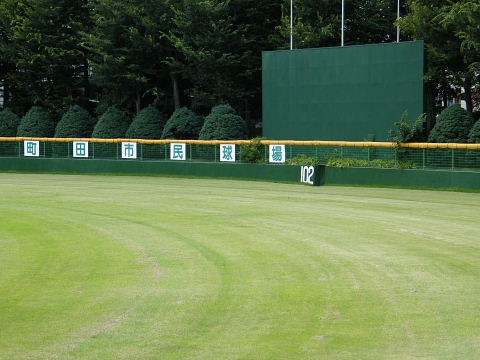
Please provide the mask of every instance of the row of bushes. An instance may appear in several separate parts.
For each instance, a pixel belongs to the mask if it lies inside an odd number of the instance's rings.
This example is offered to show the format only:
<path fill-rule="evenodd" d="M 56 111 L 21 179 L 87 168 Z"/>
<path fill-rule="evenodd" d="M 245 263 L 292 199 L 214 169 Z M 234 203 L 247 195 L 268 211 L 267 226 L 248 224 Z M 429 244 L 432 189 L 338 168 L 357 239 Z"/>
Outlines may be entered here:
<path fill-rule="evenodd" d="M 447 143 L 480 143 L 480 120 L 476 121 L 472 115 L 458 105 L 453 105 L 444 109 L 437 118 L 433 128 L 427 136 L 425 132 L 426 130 L 426 119 L 425 115 L 420 116 L 413 124 L 409 123 L 407 113 L 402 117 L 401 121 L 395 123 L 396 129 L 390 132 L 390 139 L 394 142 L 401 143 L 416 142 Z"/>
<path fill-rule="evenodd" d="M 76 105 L 71 107 L 56 125 L 49 117 L 47 112 L 38 107 L 32 107 L 28 113 L 22 118 L 7 109 L 0 112 L 0 136 L 17 136 L 73 138 L 131 138 L 154 139 L 195 139 L 208 140 L 215 139 L 230 140 L 247 138 L 247 124 L 229 104 L 215 106 L 209 115 L 204 118 L 185 108 L 179 109 L 166 121 L 160 112 L 153 106 L 146 107 L 134 117 L 133 121 L 122 111 L 116 107 L 111 107 L 97 119 L 93 118 L 86 110 Z M 454 105 L 443 110 L 438 117 L 435 125 L 428 137 L 428 142 L 449 143 L 480 143 L 480 120 L 476 122 L 472 116 L 458 105 Z M 400 143 L 407 142 L 422 142 L 426 140 L 424 117 L 419 118 L 414 124 L 410 124 L 405 118 L 395 124 L 398 128 L 390 133 L 390 137 L 392 141 Z"/>
<path fill-rule="evenodd" d="M 84 109 L 77 105 L 71 107 L 56 125 L 49 117 L 47 112 L 41 108 L 34 106 L 21 118 L 8 109 L 0 111 L 0 136 L 9 137 L 17 136 L 22 137 L 95 138 L 183 139 L 193 139 L 210 140 L 215 139 L 230 140 L 247 138 L 247 124 L 229 104 L 215 106 L 205 119 L 186 108 L 182 108 L 174 112 L 167 122 L 155 106 L 149 106 L 140 111 L 131 121 L 124 111 L 112 106 L 96 120 Z"/>

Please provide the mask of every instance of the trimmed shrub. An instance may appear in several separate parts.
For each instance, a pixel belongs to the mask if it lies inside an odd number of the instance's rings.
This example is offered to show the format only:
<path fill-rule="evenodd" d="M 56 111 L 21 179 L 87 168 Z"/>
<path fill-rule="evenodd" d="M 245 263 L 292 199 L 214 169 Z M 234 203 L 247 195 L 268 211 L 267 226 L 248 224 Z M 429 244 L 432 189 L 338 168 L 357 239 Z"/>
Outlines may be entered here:
<path fill-rule="evenodd" d="M 480 120 L 478 120 L 474 125 L 470 131 L 469 134 L 468 142 L 473 143 L 480 143 Z"/>
<path fill-rule="evenodd" d="M 94 118 L 84 109 L 77 105 L 75 105 L 70 107 L 68 111 L 64 114 L 59 122 L 56 127 L 55 134 L 55 138 L 79 138 L 90 137 L 92 133 L 95 122 Z"/>
<path fill-rule="evenodd" d="M 443 110 L 438 117 L 434 126 L 428 138 L 428 142 L 447 143 L 463 143 L 468 141 L 470 131 L 474 122 L 472 115 L 458 105 L 453 105 Z"/>
<path fill-rule="evenodd" d="M 99 119 L 93 130 L 92 135 L 93 138 L 123 138 L 130 124 L 130 122 L 125 112 L 122 111 L 115 106 L 111 106 Z"/>
<path fill-rule="evenodd" d="M 152 105 L 151 105 L 141 110 L 136 116 L 135 116 L 126 133 L 126 138 L 137 139 L 161 139 L 163 129 L 165 125 L 165 121 L 162 115 L 158 109 Z"/>
<path fill-rule="evenodd" d="M 246 123 L 243 118 L 236 114 L 235 110 L 229 105 L 220 105 L 213 108 L 210 114 L 206 117 L 205 122 L 199 135 L 199 140 L 229 140 L 246 139 L 248 130 Z"/>
<path fill-rule="evenodd" d="M 21 120 L 19 116 L 12 112 L 10 109 L 7 108 L 0 112 L 0 136 L 5 137 L 15 137 L 17 133 L 17 130 Z"/>
<path fill-rule="evenodd" d="M 52 137 L 54 133 L 55 128 L 54 123 L 50 118 L 47 112 L 40 107 L 34 105 L 25 115 L 21 120 L 17 132 L 17 136 L 22 137 Z"/>
<path fill-rule="evenodd" d="M 242 162 L 251 163 L 260 163 L 265 162 L 265 146 L 260 143 L 266 138 L 257 137 L 250 140 L 250 144 L 245 144 L 241 146 L 240 158 Z"/>
<path fill-rule="evenodd" d="M 197 139 L 203 124 L 204 120 L 202 117 L 197 115 L 193 112 L 187 108 L 184 107 L 174 112 L 165 125 L 162 135 L 162 139 Z"/>
<path fill-rule="evenodd" d="M 232 114 L 236 115 L 237 113 L 235 109 L 229 104 L 222 104 L 216 106 L 211 109 L 211 114 L 220 115 Z"/>

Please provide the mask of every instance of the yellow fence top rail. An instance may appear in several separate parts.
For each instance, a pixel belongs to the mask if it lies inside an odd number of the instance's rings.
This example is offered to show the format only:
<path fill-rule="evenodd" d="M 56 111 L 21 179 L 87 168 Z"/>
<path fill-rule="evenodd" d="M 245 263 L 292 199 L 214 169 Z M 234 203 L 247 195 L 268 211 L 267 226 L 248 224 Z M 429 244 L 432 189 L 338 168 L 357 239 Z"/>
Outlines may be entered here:
<path fill-rule="evenodd" d="M 392 148 L 399 147 L 406 148 L 429 149 L 447 149 L 480 150 L 480 144 L 452 143 L 403 143 L 399 144 L 391 142 L 364 142 L 342 141 L 307 141 L 285 140 L 262 140 L 258 142 L 263 145 L 274 145 L 278 144 L 294 146 L 324 146 L 347 147 L 371 147 Z M 48 138 L 26 137 L 0 137 L 0 142 L 36 141 L 47 142 L 57 142 L 61 143 L 77 141 L 85 141 L 93 143 L 109 143 L 136 142 L 142 144 L 160 144 L 181 143 L 201 145 L 210 145 L 231 144 L 244 145 L 254 143 L 250 140 L 181 140 L 177 139 L 159 140 L 137 139 L 110 139 L 88 138 Z"/>

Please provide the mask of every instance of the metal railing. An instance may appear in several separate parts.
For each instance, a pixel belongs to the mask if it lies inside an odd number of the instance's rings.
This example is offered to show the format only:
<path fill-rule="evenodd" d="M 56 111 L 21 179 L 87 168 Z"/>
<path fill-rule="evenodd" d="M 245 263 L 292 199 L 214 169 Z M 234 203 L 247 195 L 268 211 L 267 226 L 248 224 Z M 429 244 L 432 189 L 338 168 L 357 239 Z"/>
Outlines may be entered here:
<path fill-rule="evenodd" d="M 229 141 L 173 140 L 62 138 L 10 138 L 0 137 L 0 157 L 80 158 L 97 159 L 129 159 L 141 161 L 172 161 L 176 160 L 204 162 L 254 162 L 295 163 L 300 164 L 312 162 L 344 167 L 368 167 L 434 169 L 471 170 L 480 171 L 480 144 L 432 143 L 413 143 L 399 144 L 388 142 L 309 141 L 289 141 L 267 140 L 256 141 L 244 140 Z"/>

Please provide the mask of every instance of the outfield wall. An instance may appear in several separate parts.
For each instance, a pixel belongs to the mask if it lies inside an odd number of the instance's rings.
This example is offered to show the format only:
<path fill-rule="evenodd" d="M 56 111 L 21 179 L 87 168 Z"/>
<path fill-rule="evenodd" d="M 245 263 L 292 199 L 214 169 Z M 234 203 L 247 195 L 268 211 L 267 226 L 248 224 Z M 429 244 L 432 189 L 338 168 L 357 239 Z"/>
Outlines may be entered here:
<path fill-rule="evenodd" d="M 325 174 L 325 184 L 346 185 L 378 186 L 434 188 L 441 189 L 461 189 L 480 190 L 480 172 L 470 171 L 437 170 L 401 169 L 360 168 L 343 168 L 327 167 Z"/>
<path fill-rule="evenodd" d="M 184 163 L 164 161 L 99 160 L 95 159 L 76 160 L 72 159 L 58 159 L 0 158 L 0 172 L 57 173 L 86 174 L 118 174 L 143 175 L 147 174 L 164 175 L 259 180 L 282 182 L 303 183 L 313 185 L 352 185 L 375 186 L 414 187 L 455 189 L 469 189 L 480 190 L 480 172 L 470 171 L 399 169 L 355 168 L 340 168 L 319 166 L 314 168 L 291 165 L 254 164 L 227 164 L 192 162 Z"/>
<path fill-rule="evenodd" d="M 108 174 L 161 175 L 241 179 L 304 183 L 308 185 L 323 185 L 325 176 L 325 166 L 306 166 L 263 164 L 246 164 L 238 163 L 226 164 L 195 162 L 146 161 L 118 160 L 88 159 L 79 160 L 69 159 L 56 159 L 42 158 L 38 159 L 18 158 L 0 158 L 0 171 L 64 173 L 81 174 Z"/>

